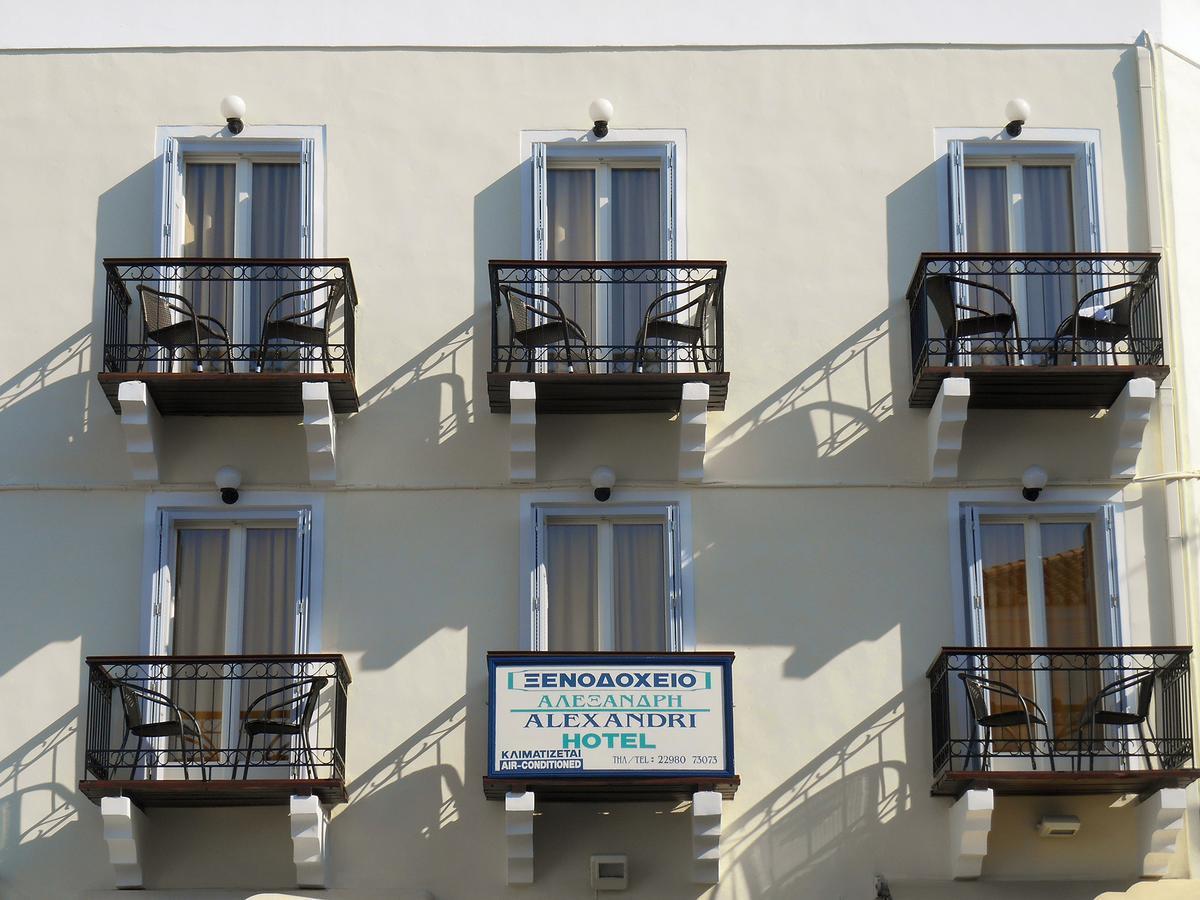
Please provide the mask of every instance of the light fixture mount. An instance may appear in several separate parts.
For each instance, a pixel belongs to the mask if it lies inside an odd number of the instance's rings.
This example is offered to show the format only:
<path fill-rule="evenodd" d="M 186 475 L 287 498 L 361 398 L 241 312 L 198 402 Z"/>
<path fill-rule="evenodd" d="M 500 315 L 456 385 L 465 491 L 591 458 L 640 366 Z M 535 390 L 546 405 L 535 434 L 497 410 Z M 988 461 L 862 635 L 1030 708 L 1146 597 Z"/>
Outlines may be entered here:
<path fill-rule="evenodd" d="M 233 135 L 239 135 L 244 129 L 244 118 L 246 111 L 245 101 L 238 95 L 228 95 L 222 99 L 220 106 L 221 114 L 225 119 L 228 130 Z"/>
<path fill-rule="evenodd" d="M 613 107 L 612 102 L 604 98 L 597 98 L 590 103 L 588 113 L 593 123 L 592 134 L 598 138 L 604 138 L 609 132 L 609 124 L 613 115 Z"/>
<path fill-rule="evenodd" d="M 1048 482 L 1048 475 L 1045 469 L 1037 465 L 1031 465 L 1022 473 L 1022 497 L 1029 502 L 1033 502 L 1037 500 Z"/>
<path fill-rule="evenodd" d="M 1031 114 L 1030 104 L 1022 98 L 1014 98 L 1008 102 L 1005 108 L 1005 116 L 1008 121 L 1005 127 L 1005 132 L 1011 137 L 1016 137 L 1020 135 L 1026 122 Z"/>
<path fill-rule="evenodd" d="M 615 472 L 609 466 L 598 466 L 593 470 L 590 480 L 591 484 L 594 489 L 594 496 L 597 501 L 604 502 L 609 501 L 616 479 Z"/>

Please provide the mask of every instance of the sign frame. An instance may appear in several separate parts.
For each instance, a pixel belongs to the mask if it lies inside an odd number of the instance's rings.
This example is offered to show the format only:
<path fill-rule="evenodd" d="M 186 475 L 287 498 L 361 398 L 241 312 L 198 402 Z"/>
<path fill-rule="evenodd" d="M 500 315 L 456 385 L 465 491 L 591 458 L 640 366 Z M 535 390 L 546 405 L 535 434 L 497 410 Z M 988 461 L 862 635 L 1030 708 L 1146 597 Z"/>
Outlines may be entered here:
<path fill-rule="evenodd" d="M 488 726 L 486 779 L 499 781 L 550 782 L 558 780 L 583 781 L 627 781 L 677 779 L 737 779 L 734 757 L 732 651 L 665 652 L 579 651 L 489 651 L 487 655 L 488 677 Z M 703 665 L 719 667 L 722 686 L 724 769 L 648 768 L 637 769 L 569 770 L 530 772 L 496 771 L 496 681 L 498 669 L 522 666 L 585 665 L 590 663 L 600 666 L 628 665 L 637 667 Z"/>

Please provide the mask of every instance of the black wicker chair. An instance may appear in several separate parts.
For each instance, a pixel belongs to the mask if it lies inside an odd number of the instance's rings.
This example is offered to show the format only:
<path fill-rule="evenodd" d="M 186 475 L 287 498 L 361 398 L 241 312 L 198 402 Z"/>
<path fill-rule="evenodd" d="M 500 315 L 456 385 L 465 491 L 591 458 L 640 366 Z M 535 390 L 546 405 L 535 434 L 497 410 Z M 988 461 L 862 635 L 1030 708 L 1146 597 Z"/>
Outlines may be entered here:
<path fill-rule="evenodd" d="M 144 284 L 137 284 L 147 340 L 164 348 L 169 352 L 168 371 L 173 362 L 176 351 L 182 348 L 192 348 L 194 355 L 194 369 L 200 372 L 203 362 L 201 343 L 208 341 L 221 341 L 224 346 L 225 372 L 232 372 L 232 348 L 225 326 L 215 318 L 197 313 L 191 303 L 182 295 L 159 290 Z M 138 370 L 141 371 L 145 363 L 145 358 L 139 361 Z"/>
<path fill-rule="evenodd" d="M 330 334 L 338 305 L 346 295 L 346 284 L 339 280 L 322 280 L 305 287 L 282 294 L 271 305 L 265 314 L 256 366 L 256 372 L 262 372 L 267 359 L 268 345 L 271 340 L 283 340 L 303 346 L 319 347 L 325 372 L 332 372 L 332 361 L 329 344 Z M 276 314 L 277 309 L 283 304 L 296 298 L 311 295 L 328 288 L 329 294 L 324 302 L 292 313 Z M 315 324 L 317 313 L 325 313 L 320 324 Z"/>
<path fill-rule="evenodd" d="M 1156 740 L 1148 720 L 1150 706 L 1157 674 L 1154 670 L 1132 674 L 1116 680 L 1098 692 L 1088 703 L 1082 716 L 1077 734 L 1077 768 L 1082 768 L 1083 732 L 1088 730 L 1089 769 L 1094 769 L 1096 735 L 1097 729 L 1106 726 L 1124 727 L 1136 726 L 1147 769 L 1152 768 L 1149 744 L 1145 736 L 1148 731 L 1152 740 Z M 1130 711 L 1105 709 L 1105 700 L 1119 696 L 1132 689 L 1136 689 L 1136 707 Z"/>
<path fill-rule="evenodd" d="M 1076 366 L 1079 362 L 1081 341 L 1108 345 L 1115 365 L 1118 344 L 1131 338 L 1132 324 L 1137 308 L 1147 295 L 1140 282 L 1124 282 L 1119 284 L 1104 286 L 1086 292 L 1077 303 L 1072 314 L 1066 317 L 1056 330 L 1055 341 L 1057 363 L 1058 347 L 1069 339 L 1071 343 L 1071 363 Z M 1095 296 L 1118 290 L 1128 290 L 1126 294 L 1117 301 L 1086 314 L 1083 309 Z"/>
<path fill-rule="evenodd" d="M 1008 336 L 1011 332 L 1016 343 L 1018 360 L 1022 352 L 1019 323 L 1015 308 L 1007 292 L 995 286 L 949 274 L 934 274 L 926 277 L 924 282 L 926 294 L 941 324 L 947 344 L 947 365 L 958 364 L 958 345 L 960 341 L 990 334 L 996 335 L 1002 346 L 997 352 L 1003 352 L 1007 364 L 1012 365 L 1013 355 Z M 955 284 L 990 292 L 998 296 L 1008 308 L 1009 312 L 995 312 L 960 302 L 956 296 Z M 982 352 L 974 349 L 968 355 Z M 971 315 L 960 316 L 963 311 Z"/>
<path fill-rule="evenodd" d="M 966 673 L 958 673 L 966 691 L 970 715 L 977 726 L 987 732 L 992 729 L 1024 726 L 1028 739 L 1029 746 L 1028 755 L 1033 769 L 1037 770 L 1035 726 L 1041 726 L 1045 732 L 1048 745 L 1050 741 L 1049 731 L 1045 716 L 1035 702 L 1004 682 Z M 989 711 L 987 700 L 989 694 L 1015 701 L 1020 708 L 993 713 Z M 985 771 L 989 770 L 991 739 L 986 732 L 981 741 L 981 768 Z M 1052 751 L 1049 756 L 1051 772 L 1055 769 L 1054 756 Z"/>
<path fill-rule="evenodd" d="M 635 357 L 637 372 L 643 372 L 647 355 L 647 341 L 658 339 L 690 347 L 689 356 L 695 371 L 699 374 L 701 359 L 707 371 L 711 371 L 717 359 L 708 354 L 704 339 L 710 313 L 719 301 L 717 279 L 705 279 L 658 295 L 648 308 L 635 342 Z M 698 290 L 702 292 L 676 308 L 663 308 L 671 299 Z"/>
<path fill-rule="evenodd" d="M 324 677 L 312 677 L 292 680 L 281 686 L 262 693 L 248 705 L 242 729 L 247 737 L 244 762 L 243 779 L 248 777 L 254 740 L 257 735 L 271 736 L 298 737 L 308 757 L 308 768 L 313 780 L 317 778 L 315 755 L 308 734 L 312 719 L 315 714 L 321 692 L 330 679 Z M 265 706 L 254 716 L 255 708 L 268 699 L 284 694 L 286 699 Z M 265 745 L 262 751 L 264 761 L 270 749 Z M 275 713 L 282 713 L 281 717 L 274 717 Z"/>
<path fill-rule="evenodd" d="M 511 341 L 526 348 L 527 371 L 533 372 L 535 347 L 549 348 L 561 343 L 562 349 L 549 354 L 549 362 L 566 362 L 568 371 L 573 374 L 575 361 L 583 362 L 587 372 L 591 372 L 591 355 L 586 336 L 578 324 L 566 315 L 561 306 L 550 297 L 506 285 L 501 289 L 509 315 Z M 506 371 L 511 371 L 512 351 L 506 363 Z M 572 341 L 576 342 L 578 348 L 572 348 Z"/>
<path fill-rule="evenodd" d="M 144 752 L 152 752 L 143 749 L 146 739 L 174 738 L 179 740 L 185 780 L 190 778 L 187 762 L 189 757 L 199 753 L 202 780 L 208 780 L 207 770 L 203 761 L 203 739 L 201 730 L 193 714 L 181 708 L 169 697 L 133 681 L 118 680 L 113 683 L 119 692 L 124 720 L 124 735 L 118 755 L 118 760 L 123 756 L 130 738 L 137 737 L 137 745 L 130 771 L 129 779 L 133 780 L 139 760 Z M 143 703 L 168 709 L 168 717 L 160 721 L 146 722 L 142 708 Z M 197 745 L 193 750 L 183 746 L 186 741 Z"/>

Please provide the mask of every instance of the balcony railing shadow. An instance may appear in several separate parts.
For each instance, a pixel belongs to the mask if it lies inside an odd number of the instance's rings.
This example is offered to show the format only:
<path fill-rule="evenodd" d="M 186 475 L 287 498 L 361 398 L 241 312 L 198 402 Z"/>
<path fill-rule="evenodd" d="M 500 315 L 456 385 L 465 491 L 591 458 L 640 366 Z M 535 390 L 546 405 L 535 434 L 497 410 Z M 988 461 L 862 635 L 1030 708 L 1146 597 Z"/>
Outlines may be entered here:
<path fill-rule="evenodd" d="M 115 410 L 119 385 L 128 379 L 146 382 L 163 413 L 292 413 L 300 410 L 300 384 L 304 381 L 328 381 L 336 412 L 356 411 L 359 401 L 353 385 L 357 296 L 348 260 L 342 259 L 106 259 L 105 327 L 100 380 Z"/>
<path fill-rule="evenodd" d="M 994 787 L 998 792 L 1031 794 L 1144 793 L 1163 787 L 1186 785 L 1200 774 L 1193 767 L 1192 706 L 1189 667 L 1189 647 L 1005 648 L 959 648 L 944 648 L 926 674 L 930 682 L 933 747 L 933 793 L 955 796 L 974 786 Z"/>
<path fill-rule="evenodd" d="M 1106 407 L 1112 404 L 1127 380 L 1145 375 L 1161 382 L 1166 375 L 1158 283 L 1158 254 L 1079 254 L 951 253 L 921 255 L 907 293 L 910 315 L 913 384 L 910 406 L 932 406 L 942 379 L 952 376 L 972 379 L 972 404 L 996 407 Z"/>
<path fill-rule="evenodd" d="M 341 655 L 94 657 L 87 659 L 89 673 L 85 751 L 86 779 L 80 783 L 82 792 L 97 803 L 101 797 L 123 793 L 143 805 L 222 805 L 286 803 L 293 794 L 316 794 L 325 802 L 345 802 L 346 695 L 351 676 Z"/>
<path fill-rule="evenodd" d="M 710 408 L 723 408 L 727 377 L 724 354 L 724 288 L 726 263 L 717 261 L 661 261 L 573 262 L 493 259 L 489 264 L 492 317 L 492 346 L 489 391 L 493 411 L 508 411 L 508 384 L 515 379 L 539 383 L 538 409 L 564 412 L 677 410 L 684 381 L 704 381 L 710 385 Z"/>

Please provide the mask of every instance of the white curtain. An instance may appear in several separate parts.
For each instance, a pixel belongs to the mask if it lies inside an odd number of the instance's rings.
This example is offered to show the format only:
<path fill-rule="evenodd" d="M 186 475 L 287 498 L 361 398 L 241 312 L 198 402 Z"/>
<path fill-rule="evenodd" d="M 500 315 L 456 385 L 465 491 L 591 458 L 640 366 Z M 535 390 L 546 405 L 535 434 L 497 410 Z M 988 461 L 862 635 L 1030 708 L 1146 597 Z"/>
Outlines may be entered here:
<path fill-rule="evenodd" d="M 225 652 L 225 638 L 227 599 L 227 585 L 230 533 L 223 529 L 179 529 L 177 533 L 176 565 L 174 575 L 174 615 L 172 648 L 175 655 L 220 654 Z"/>
<path fill-rule="evenodd" d="M 294 653 L 295 614 L 297 598 L 296 583 L 296 559 L 297 533 L 295 528 L 250 528 L 246 534 L 246 559 L 244 603 L 241 653 Z"/>
<path fill-rule="evenodd" d="M 1010 200 L 1005 167 L 991 166 L 968 166 L 964 174 L 967 249 L 974 253 L 1005 252 L 1010 249 L 1008 210 Z M 964 299 L 968 305 L 992 312 L 1009 312 L 1009 307 L 991 290 L 966 288 Z M 968 275 L 973 281 L 993 285 L 1013 300 L 1012 281 L 1007 275 Z M 992 357 L 978 357 L 977 363 L 991 362 Z"/>
<path fill-rule="evenodd" d="M 184 176 L 185 224 L 181 252 L 184 257 L 228 258 L 235 256 L 235 192 L 236 166 L 232 163 L 186 163 Z M 167 289 L 185 295 L 198 314 L 213 317 L 229 330 L 233 317 L 233 286 L 226 282 L 215 281 L 200 283 L 182 283 Z"/>
<path fill-rule="evenodd" d="M 655 260 L 661 256 L 661 215 L 660 174 L 658 168 L 612 168 L 611 173 L 611 259 L 616 260 Z M 626 285 L 611 298 L 609 306 L 609 328 L 615 344 L 633 345 L 647 308 L 661 290 L 668 289 L 671 285 L 643 285 Z"/>
<path fill-rule="evenodd" d="M 614 524 L 613 529 L 613 554 L 614 560 L 613 591 L 614 639 L 615 649 L 626 651 L 644 651 L 657 652 L 666 650 L 664 531 L 662 524 Z"/>
<path fill-rule="evenodd" d="M 226 654 L 227 591 L 230 544 L 230 532 L 225 529 L 179 529 L 177 533 L 174 578 L 174 618 L 171 647 L 174 656 Z M 186 679 L 171 682 L 171 695 L 174 702 L 194 716 L 201 729 L 206 747 L 220 746 L 224 701 L 223 682 L 216 680 Z M 166 709 L 154 709 L 154 715 L 166 715 Z"/>
<path fill-rule="evenodd" d="M 584 261 L 595 259 L 597 255 L 596 232 L 596 173 L 594 169 L 564 169 L 552 168 L 547 171 L 547 253 L 549 260 Z M 561 305 L 566 315 L 578 324 L 588 337 L 589 343 L 595 343 L 595 287 L 590 284 L 562 284 L 548 286 L 549 295 Z"/>
<path fill-rule="evenodd" d="M 250 256 L 258 259 L 283 258 L 293 259 L 301 256 L 301 166 L 297 163 L 254 163 L 252 167 Z M 271 303 L 281 295 L 303 287 L 300 282 L 277 282 L 250 285 L 246 302 L 246 325 L 244 332 L 247 341 L 257 342 L 260 338 L 264 316 Z M 307 300 L 299 296 L 279 307 L 273 315 L 278 316 L 294 313 L 306 308 Z M 268 368 L 279 372 L 281 365 L 277 362 Z"/>
<path fill-rule="evenodd" d="M 597 649 L 597 526 L 589 524 L 549 524 L 546 529 L 547 540 L 546 559 L 548 598 L 548 649 L 554 651 L 587 651 Z"/>
<path fill-rule="evenodd" d="M 1076 248 L 1070 166 L 1022 166 L 1025 249 L 1030 252 L 1073 252 Z M 1047 274 L 1026 279 L 1027 333 L 1031 336 L 1053 336 L 1060 323 L 1074 310 L 1076 278 L 1069 274 Z"/>

